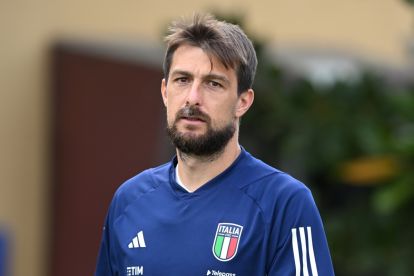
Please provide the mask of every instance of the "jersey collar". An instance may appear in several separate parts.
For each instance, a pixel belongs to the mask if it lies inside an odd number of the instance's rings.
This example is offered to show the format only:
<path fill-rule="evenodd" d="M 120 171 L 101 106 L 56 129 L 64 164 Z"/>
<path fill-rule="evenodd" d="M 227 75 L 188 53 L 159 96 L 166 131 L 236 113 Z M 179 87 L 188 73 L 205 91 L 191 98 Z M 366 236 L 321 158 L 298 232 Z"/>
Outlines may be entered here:
<path fill-rule="evenodd" d="M 215 189 L 220 185 L 223 185 L 228 182 L 224 181 L 224 180 L 237 171 L 237 168 L 240 164 L 248 155 L 248 154 L 242 146 L 241 151 L 239 155 L 233 163 L 224 171 L 206 183 L 196 190 L 190 193 L 177 183 L 175 171 L 176 166 L 178 162 L 176 155 L 170 163 L 169 174 L 169 178 L 171 187 L 173 191 L 177 196 L 190 197 L 196 197 Z"/>

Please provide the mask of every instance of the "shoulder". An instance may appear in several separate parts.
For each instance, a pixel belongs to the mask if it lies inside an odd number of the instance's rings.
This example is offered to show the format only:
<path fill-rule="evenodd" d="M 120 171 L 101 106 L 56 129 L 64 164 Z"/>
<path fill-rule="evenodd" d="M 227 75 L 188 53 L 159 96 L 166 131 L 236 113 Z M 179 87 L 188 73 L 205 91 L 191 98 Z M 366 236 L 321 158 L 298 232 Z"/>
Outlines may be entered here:
<path fill-rule="evenodd" d="M 239 188 L 253 192 L 271 192 L 272 195 L 279 194 L 283 194 L 285 195 L 297 193 L 297 192 L 309 190 L 303 183 L 287 173 L 273 167 L 254 157 L 249 154 L 246 161 L 239 170 L 246 176 L 242 177 L 248 181 L 239 182 Z"/>
<path fill-rule="evenodd" d="M 123 210 L 123 209 L 132 202 L 138 199 L 148 193 L 155 192 L 162 183 L 166 183 L 169 178 L 169 173 L 170 163 L 167 163 L 160 166 L 153 168 L 148 169 L 143 171 L 124 182 L 116 191 L 113 198 L 111 205 L 111 209 Z"/>
<path fill-rule="evenodd" d="M 286 211 L 292 206 L 292 202 L 295 202 L 304 200 L 313 202 L 313 198 L 309 189 L 306 185 L 294 177 L 259 160 L 250 155 L 248 161 L 242 171 L 247 175 L 243 179 L 247 180 L 238 182 L 238 187 L 243 193 L 254 201 L 262 211 L 264 216 L 269 220 L 273 217 L 274 212 Z"/>

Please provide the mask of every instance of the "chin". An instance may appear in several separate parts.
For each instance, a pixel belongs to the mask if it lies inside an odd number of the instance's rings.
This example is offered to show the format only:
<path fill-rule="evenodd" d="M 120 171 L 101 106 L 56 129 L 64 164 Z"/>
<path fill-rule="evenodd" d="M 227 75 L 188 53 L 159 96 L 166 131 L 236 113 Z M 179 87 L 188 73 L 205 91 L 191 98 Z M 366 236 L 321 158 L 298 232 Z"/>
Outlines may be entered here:
<path fill-rule="evenodd" d="M 185 138 L 190 139 L 196 139 L 205 135 L 205 132 L 201 133 L 198 131 L 180 131 L 180 135 Z"/>
<path fill-rule="evenodd" d="M 207 133 L 207 131 L 205 127 L 197 126 L 185 125 L 187 126 L 179 126 L 178 129 L 179 133 L 185 135 L 185 134 L 198 135 L 203 135 Z"/>

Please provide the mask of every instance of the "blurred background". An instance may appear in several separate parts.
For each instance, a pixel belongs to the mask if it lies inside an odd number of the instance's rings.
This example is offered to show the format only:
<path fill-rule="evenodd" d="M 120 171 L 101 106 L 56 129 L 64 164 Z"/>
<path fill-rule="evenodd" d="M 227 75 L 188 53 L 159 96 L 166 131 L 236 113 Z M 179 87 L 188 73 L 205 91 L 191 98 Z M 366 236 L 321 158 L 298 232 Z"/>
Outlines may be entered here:
<path fill-rule="evenodd" d="M 265 161 L 295 176 L 311 188 L 323 218 L 337 275 L 414 275 L 414 222 L 412 214 L 414 210 L 414 3 L 409 0 L 307 0 L 238 1 L 226 0 L 172 1 L 146 0 L 102 1 L 0 0 L 0 11 L 0 276 L 89 275 L 93 273 L 105 214 L 114 191 L 124 181 L 143 169 L 168 161 L 173 151 L 165 137 L 164 112 L 160 96 L 161 66 L 163 55 L 162 38 L 170 21 L 197 11 L 207 11 L 227 20 L 240 24 L 254 41 L 257 49 L 259 65 L 255 86 L 256 94 L 255 104 L 242 121 L 241 141 L 245 148 Z"/>

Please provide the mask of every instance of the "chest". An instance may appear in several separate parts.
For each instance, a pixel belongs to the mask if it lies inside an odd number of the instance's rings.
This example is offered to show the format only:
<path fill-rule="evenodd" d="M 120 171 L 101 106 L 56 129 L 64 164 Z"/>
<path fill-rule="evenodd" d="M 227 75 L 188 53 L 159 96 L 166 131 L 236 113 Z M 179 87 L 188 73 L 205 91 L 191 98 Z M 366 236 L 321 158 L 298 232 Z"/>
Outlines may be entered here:
<path fill-rule="evenodd" d="M 121 275 L 180 275 L 218 275 L 222 276 L 265 275 L 266 231 L 262 215 L 253 201 L 239 194 L 225 195 L 218 193 L 214 193 L 207 196 L 197 196 L 179 197 L 166 193 L 141 198 L 126 208 L 123 213 L 114 223 L 113 228 L 115 234 L 113 248 L 117 252 L 118 266 Z"/>

